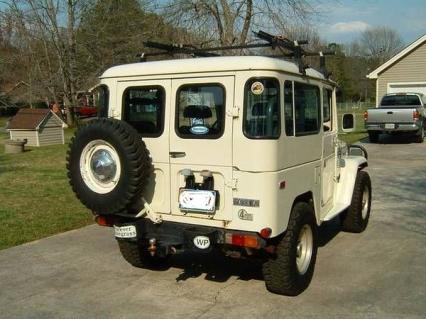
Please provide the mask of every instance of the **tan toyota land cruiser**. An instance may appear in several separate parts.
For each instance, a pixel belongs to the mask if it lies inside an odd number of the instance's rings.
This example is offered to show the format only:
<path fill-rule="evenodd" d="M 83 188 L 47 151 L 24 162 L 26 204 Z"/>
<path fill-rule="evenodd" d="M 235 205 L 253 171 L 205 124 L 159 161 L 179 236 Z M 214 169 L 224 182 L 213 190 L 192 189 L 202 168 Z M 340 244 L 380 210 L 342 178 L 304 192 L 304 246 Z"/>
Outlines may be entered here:
<path fill-rule="evenodd" d="M 267 288 L 272 292 L 288 295 L 297 295 L 307 288 L 312 278 L 317 254 L 319 224 L 340 215 L 343 229 L 352 232 L 362 232 L 368 224 L 371 201 L 371 185 L 368 173 L 363 170 L 367 165 L 366 152 L 362 149 L 363 156 L 351 154 L 358 150 L 338 141 L 335 83 L 318 71 L 282 59 L 258 56 L 228 56 L 224 57 L 208 57 L 137 63 L 112 67 L 103 73 L 99 87 L 101 107 L 100 117 L 79 128 L 69 146 L 67 165 L 70 183 L 81 202 L 93 211 L 99 224 L 113 227 L 123 258 L 136 267 L 152 267 L 166 262 L 168 256 L 187 250 L 203 253 L 218 249 L 234 257 L 249 257 L 263 259 L 263 273 Z M 353 118 L 347 116 L 343 124 L 346 129 L 353 127 Z M 276 42 L 289 40 L 273 37 Z"/>

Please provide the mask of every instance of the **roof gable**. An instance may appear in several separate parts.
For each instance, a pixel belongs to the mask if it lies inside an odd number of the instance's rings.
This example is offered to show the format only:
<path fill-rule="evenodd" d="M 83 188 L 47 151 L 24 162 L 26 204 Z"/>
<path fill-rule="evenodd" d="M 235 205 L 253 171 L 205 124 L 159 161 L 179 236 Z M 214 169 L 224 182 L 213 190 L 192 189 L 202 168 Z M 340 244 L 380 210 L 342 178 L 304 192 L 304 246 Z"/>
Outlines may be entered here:
<path fill-rule="evenodd" d="M 48 109 L 20 109 L 16 115 L 11 119 L 7 128 L 7 129 L 11 130 L 20 129 L 34 130 L 38 128 L 38 127 L 52 112 Z"/>
<path fill-rule="evenodd" d="M 369 74 L 368 73 L 367 78 L 373 79 L 377 79 L 379 74 L 381 73 L 409 54 L 417 48 L 423 44 L 426 43 L 426 34 L 425 34 L 417 40 L 412 43 L 405 48 L 390 59 L 388 61 L 381 65 Z"/>

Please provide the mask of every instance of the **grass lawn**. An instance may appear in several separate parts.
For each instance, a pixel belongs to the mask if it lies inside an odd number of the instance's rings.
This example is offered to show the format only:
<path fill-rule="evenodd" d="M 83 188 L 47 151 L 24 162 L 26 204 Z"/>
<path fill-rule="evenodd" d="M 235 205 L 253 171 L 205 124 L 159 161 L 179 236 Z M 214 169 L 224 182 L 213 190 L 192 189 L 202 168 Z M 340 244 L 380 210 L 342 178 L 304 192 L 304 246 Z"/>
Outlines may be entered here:
<path fill-rule="evenodd" d="M 8 134 L 0 130 L 0 249 L 6 248 L 90 224 L 93 220 L 91 213 L 77 199 L 69 186 L 66 174 L 65 159 L 68 140 L 73 133 L 73 130 L 66 130 L 66 144 L 41 147 L 27 147 L 28 151 L 20 154 L 4 154 L 4 140 L 8 138 Z M 0 117 L 0 128 L 4 127 L 6 119 Z"/>

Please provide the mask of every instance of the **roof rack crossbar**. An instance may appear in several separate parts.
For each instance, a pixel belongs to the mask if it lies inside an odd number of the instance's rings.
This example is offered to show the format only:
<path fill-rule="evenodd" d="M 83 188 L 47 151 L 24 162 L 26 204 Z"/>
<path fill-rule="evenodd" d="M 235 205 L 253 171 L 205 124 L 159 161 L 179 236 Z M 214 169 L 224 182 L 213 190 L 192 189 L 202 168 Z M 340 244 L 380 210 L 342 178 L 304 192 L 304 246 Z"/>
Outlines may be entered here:
<path fill-rule="evenodd" d="M 327 78 L 332 74 L 327 71 L 325 63 L 325 56 L 330 55 L 334 55 L 335 53 L 331 51 L 321 52 L 312 52 L 304 50 L 300 45 L 308 44 L 308 41 L 304 40 L 292 41 L 282 36 L 272 35 L 259 29 L 259 32 L 253 32 L 257 38 L 266 42 L 261 42 L 249 44 L 224 46 L 205 48 L 198 48 L 191 45 L 179 44 L 166 44 L 157 42 L 149 41 L 143 43 L 145 47 L 157 49 L 162 51 L 147 53 L 143 53 L 138 55 L 141 61 L 146 61 L 146 58 L 155 56 L 181 54 L 187 54 L 193 56 L 206 57 L 217 56 L 221 55 L 213 52 L 217 51 L 234 50 L 261 48 L 266 48 L 268 47 L 273 49 L 280 48 L 283 53 L 274 57 L 293 58 L 299 67 L 299 72 L 306 75 L 306 69 L 310 67 L 304 63 L 303 58 L 310 56 L 320 56 L 320 71 Z"/>

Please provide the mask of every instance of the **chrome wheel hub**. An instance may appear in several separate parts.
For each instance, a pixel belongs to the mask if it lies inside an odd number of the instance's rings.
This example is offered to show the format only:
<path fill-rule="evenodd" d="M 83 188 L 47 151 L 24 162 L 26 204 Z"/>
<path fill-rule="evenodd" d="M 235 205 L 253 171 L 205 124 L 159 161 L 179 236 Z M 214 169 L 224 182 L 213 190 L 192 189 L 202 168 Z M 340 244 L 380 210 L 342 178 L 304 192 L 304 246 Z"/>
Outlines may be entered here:
<path fill-rule="evenodd" d="M 115 175 L 117 170 L 117 165 L 109 151 L 103 149 L 99 149 L 93 153 L 91 160 L 90 166 L 94 177 L 100 182 L 107 183 L 111 181 Z"/>
<path fill-rule="evenodd" d="M 362 207 L 362 212 L 361 210 L 362 218 L 365 219 L 366 219 L 368 214 L 369 202 L 370 197 L 369 188 L 366 186 L 365 186 L 363 191 L 361 207 Z"/>
<path fill-rule="evenodd" d="M 105 194 L 111 192 L 119 182 L 121 174 L 121 165 L 119 155 L 113 146 L 104 140 L 93 140 L 86 145 L 82 151 L 80 158 L 80 170 L 82 178 L 86 185 L 90 190 L 99 194 Z"/>
<path fill-rule="evenodd" d="M 311 262 L 313 250 L 313 233 L 310 225 L 306 224 L 302 228 L 299 235 L 298 242 L 296 248 L 296 263 L 298 272 L 302 275 L 305 274 L 308 269 Z"/>

